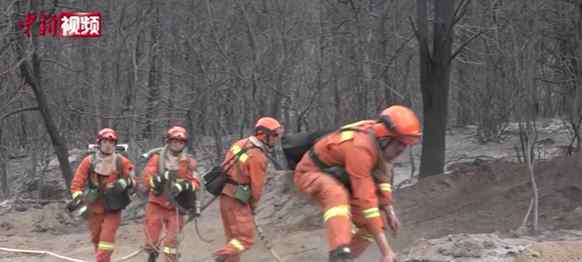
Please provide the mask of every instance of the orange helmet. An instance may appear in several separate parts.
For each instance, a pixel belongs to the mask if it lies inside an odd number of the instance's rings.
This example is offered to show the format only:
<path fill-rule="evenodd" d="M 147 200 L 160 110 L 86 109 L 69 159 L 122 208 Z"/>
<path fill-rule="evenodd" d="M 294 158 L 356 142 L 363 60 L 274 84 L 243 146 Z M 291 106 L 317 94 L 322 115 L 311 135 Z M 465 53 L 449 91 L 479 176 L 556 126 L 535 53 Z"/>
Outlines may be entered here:
<path fill-rule="evenodd" d="M 108 140 L 112 141 L 117 142 L 118 138 L 116 131 L 110 128 L 104 128 L 98 132 L 96 139 L 96 144 L 101 144 L 99 143 L 103 140 Z"/>
<path fill-rule="evenodd" d="M 387 137 L 392 137 L 407 145 L 413 145 L 419 143 L 422 135 L 420 128 L 420 122 L 417 116 L 410 108 L 399 105 L 395 105 L 387 108 L 380 114 L 380 121 L 387 130 L 387 132 L 382 136 Z"/>
<path fill-rule="evenodd" d="M 166 139 L 171 140 L 169 139 L 173 139 L 183 141 L 187 141 L 188 137 L 187 133 L 185 128 L 178 126 L 174 126 L 167 130 Z"/>
<path fill-rule="evenodd" d="M 256 134 L 263 133 L 267 134 L 268 135 L 276 137 L 281 135 L 283 132 L 283 128 L 279 122 L 275 119 L 271 117 L 262 117 L 256 122 L 255 129 Z"/>

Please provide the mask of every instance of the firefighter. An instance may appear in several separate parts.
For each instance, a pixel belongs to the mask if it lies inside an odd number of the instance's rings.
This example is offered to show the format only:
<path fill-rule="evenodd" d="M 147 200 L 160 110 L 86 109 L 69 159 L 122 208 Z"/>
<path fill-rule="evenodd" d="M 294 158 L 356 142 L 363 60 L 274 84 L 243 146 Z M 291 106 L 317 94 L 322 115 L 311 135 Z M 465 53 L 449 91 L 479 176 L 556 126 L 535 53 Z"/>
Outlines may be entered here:
<path fill-rule="evenodd" d="M 386 219 L 390 228 L 396 233 L 400 224 L 392 206 L 392 197 L 390 180 L 388 176 L 389 163 L 404 151 L 407 147 L 419 143 L 421 136 L 420 123 L 415 113 L 407 107 L 395 105 L 383 110 L 378 120 L 365 120 L 346 126 L 320 139 L 301 159 L 294 174 L 294 182 L 300 191 L 319 201 L 327 231 L 327 238 L 330 250 L 329 262 L 350 261 L 362 254 L 371 242 L 376 242 L 381 252 L 383 262 L 392 262 L 397 261 L 395 253 L 391 248 L 384 233 L 384 219 Z M 352 223 L 358 229 L 353 236 Z M 385 175 L 374 175 L 378 169 L 386 171 L 378 173 Z"/>
<path fill-rule="evenodd" d="M 227 181 L 219 198 L 221 218 L 227 243 L 222 248 L 215 252 L 215 261 L 235 262 L 240 260 L 240 254 L 251 248 L 255 240 L 256 230 L 254 215 L 259 201 L 261 197 L 268 163 L 266 155 L 272 148 L 283 133 L 283 128 L 276 119 L 269 117 L 262 117 L 255 124 L 255 135 L 238 141 L 231 146 L 224 159 L 223 166 L 234 165 L 226 171 Z"/>
<path fill-rule="evenodd" d="M 166 261 L 177 261 L 177 235 L 181 232 L 184 222 L 184 216 L 192 207 L 195 200 L 195 193 L 201 186 L 195 173 L 196 169 L 196 163 L 185 147 L 188 138 L 186 130 L 182 127 L 175 126 L 168 129 L 165 138 L 167 143 L 164 147 L 150 151 L 147 163 L 143 171 L 145 188 L 149 191 L 149 195 L 145 213 L 145 249 L 149 256 L 147 261 L 151 262 L 155 261 L 162 252 Z M 163 227 L 166 231 L 164 237 L 160 244 L 160 237 Z"/>
<path fill-rule="evenodd" d="M 121 221 L 121 211 L 129 202 L 128 190 L 136 185 L 133 173 L 134 166 L 130 160 L 120 154 L 116 153 L 117 133 L 112 129 L 107 128 L 100 130 L 95 141 L 99 148 L 96 152 L 85 157 L 81 162 L 74 175 L 71 186 L 72 197 L 74 202 L 79 199 L 87 205 L 87 216 L 91 239 L 96 253 L 96 262 L 109 262 L 113 253 L 116 233 Z"/>

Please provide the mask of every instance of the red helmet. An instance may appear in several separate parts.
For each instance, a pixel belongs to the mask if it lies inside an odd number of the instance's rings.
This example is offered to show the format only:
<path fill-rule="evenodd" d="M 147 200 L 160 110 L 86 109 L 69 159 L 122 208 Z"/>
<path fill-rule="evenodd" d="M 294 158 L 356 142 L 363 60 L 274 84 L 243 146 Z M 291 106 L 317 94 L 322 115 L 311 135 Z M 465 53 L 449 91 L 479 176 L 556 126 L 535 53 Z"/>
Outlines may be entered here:
<path fill-rule="evenodd" d="M 256 134 L 264 133 L 268 135 L 276 137 L 282 135 L 283 131 L 283 128 L 279 122 L 275 119 L 271 117 L 262 117 L 256 122 L 255 129 Z"/>
<path fill-rule="evenodd" d="M 174 139 L 182 141 L 187 141 L 188 137 L 187 133 L 185 128 L 178 126 L 174 126 L 167 130 L 166 139 Z"/>
<path fill-rule="evenodd" d="M 419 143 L 422 135 L 419 120 L 415 113 L 408 107 L 397 105 L 386 108 L 380 115 L 380 121 L 387 130 L 382 136 L 394 138 L 407 145 L 413 145 Z"/>
<path fill-rule="evenodd" d="M 96 144 L 101 144 L 99 143 L 103 140 L 108 140 L 116 142 L 118 141 L 118 137 L 116 131 L 110 128 L 104 128 L 98 132 L 96 139 Z"/>

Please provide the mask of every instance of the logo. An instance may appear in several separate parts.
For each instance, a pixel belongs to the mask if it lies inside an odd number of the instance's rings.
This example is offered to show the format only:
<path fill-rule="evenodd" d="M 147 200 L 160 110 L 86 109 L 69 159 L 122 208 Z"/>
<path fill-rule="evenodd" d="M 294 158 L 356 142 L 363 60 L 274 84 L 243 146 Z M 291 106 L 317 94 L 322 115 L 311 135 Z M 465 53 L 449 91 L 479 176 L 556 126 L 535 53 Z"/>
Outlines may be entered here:
<path fill-rule="evenodd" d="M 99 12 L 61 12 L 57 14 L 49 14 L 45 12 L 40 12 L 38 13 L 28 13 L 23 20 L 18 20 L 18 28 L 27 36 L 32 36 L 33 28 L 38 24 L 37 36 L 43 36 L 66 37 L 91 38 L 96 38 L 102 36 L 101 15 Z"/>

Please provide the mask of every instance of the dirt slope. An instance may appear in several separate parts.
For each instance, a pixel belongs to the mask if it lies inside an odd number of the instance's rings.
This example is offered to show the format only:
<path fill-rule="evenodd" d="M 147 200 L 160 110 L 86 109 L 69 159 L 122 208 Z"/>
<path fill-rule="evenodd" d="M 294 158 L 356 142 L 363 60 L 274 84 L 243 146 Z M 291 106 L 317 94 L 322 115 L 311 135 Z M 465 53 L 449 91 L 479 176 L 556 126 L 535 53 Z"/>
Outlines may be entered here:
<path fill-rule="evenodd" d="M 391 240 L 397 250 L 402 251 L 418 243 L 423 239 L 432 239 L 460 233 L 496 233 L 502 239 L 519 237 L 512 232 L 519 226 L 529 204 L 531 194 L 527 169 L 522 165 L 497 160 L 492 162 L 478 160 L 451 166 L 451 175 L 425 178 L 415 185 L 396 191 L 397 210 L 404 225 L 397 238 Z M 307 199 L 296 192 L 291 181 L 291 174 L 284 172 L 273 172 L 267 182 L 266 192 L 259 209 L 258 220 L 268 237 L 273 240 L 275 249 L 288 261 L 326 261 L 327 249 L 319 210 Z M 92 261 L 92 248 L 89 244 L 86 229 L 83 223 L 75 223 L 62 214 L 62 204 L 50 204 L 38 209 L 9 202 L 0 203 L 0 247 L 47 249 L 58 253 Z M 580 156 L 558 158 L 538 163 L 536 170 L 540 193 L 541 224 L 544 230 L 572 229 L 582 231 L 582 181 Z M 183 261 L 203 261 L 224 242 L 217 206 L 213 204 L 200 220 L 201 231 L 206 237 L 215 240 L 208 245 L 197 238 L 192 224 L 187 225 L 182 243 Z M 119 239 L 115 256 L 119 257 L 139 248 L 143 240 L 140 211 L 135 209 L 130 216 L 137 220 L 127 221 L 118 233 Z M 273 261 L 268 252 L 259 241 L 255 248 L 244 255 L 243 261 Z M 0 252 L 0 261 L 59 261 L 53 258 L 9 254 Z M 378 254 L 376 248 L 372 248 L 358 261 L 376 261 Z M 556 248 L 559 252 L 560 245 L 542 244 L 539 248 Z M 140 255 L 131 261 L 144 261 L 144 255 Z M 576 248 L 578 239 L 569 239 Z"/>

